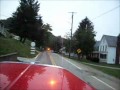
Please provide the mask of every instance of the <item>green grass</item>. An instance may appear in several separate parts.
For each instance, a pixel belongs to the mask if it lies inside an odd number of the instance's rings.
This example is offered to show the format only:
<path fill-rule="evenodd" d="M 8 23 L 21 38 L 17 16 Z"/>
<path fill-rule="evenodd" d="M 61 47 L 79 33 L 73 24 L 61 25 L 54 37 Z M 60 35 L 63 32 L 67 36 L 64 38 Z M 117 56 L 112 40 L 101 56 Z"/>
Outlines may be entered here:
<path fill-rule="evenodd" d="M 16 52 L 18 53 L 18 56 L 32 58 L 30 57 L 34 57 L 36 55 L 31 55 L 30 52 L 30 45 L 24 44 L 17 40 L 9 38 L 0 37 L 0 55 L 2 55 Z"/>
<path fill-rule="evenodd" d="M 116 64 L 96 63 L 86 59 L 81 59 L 81 60 L 78 60 L 78 58 L 72 57 L 70 59 L 74 60 L 75 61 L 79 63 L 81 63 L 86 65 L 92 67 L 92 68 L 99 70 L 109 75 L 116 77 L 115 77 L 120 79 L 120 70 L 117 69 L 110 69 L 111 68 L 99 67 L 99 66 L 88 65 L 88 64 L 85 64 L 85 63 L 95 64 L 95 65 L 108 66 L 108 67 L 117 67 L 117 68 L 120 68 L 120 64 L 119 65 L 115 65 Z M 66 57 L 69 58 L 68 56 L 64 56 Z M 84 62 L 86 62 L 84 63 Z"/>
<path fill-rule="evenodd" d="M 120 64 L 115 65 L 117 64 L 113 64 L 101 63 L 92 62 L 92 61 L 86 59 L 82 59 L 81 62 L 84 62 L 97 65 L 106 66 L 111 67 L 115 67 L 120 68 Z"/>
<path fill-rule="evenodd" d="M 112 64 L 102 63 L 98 63 L 90 61 L 91 60 L 83 59 L 79 60 L 79 59 L 74 57 L 70 57 L 71 60 L 72 59 L 78 62 L 84 62 L 92 64 L 105 66 L 111 67 L 115 67 L 120 68 L 120 64 L 116 65 L 117 64 Z M 65 57 L 69 58 L 69 57 L 64 55 Z"/>
<path fill-rule="evenodd" d="M 84 64 L 96 69 L 101 71 L 109 75 L 111 75 L 115 77 L 120 79 L 120 70 L 112 69 L 107 68 L 103 67 L 101 67 L 90 65 L 83 63 Z"/>

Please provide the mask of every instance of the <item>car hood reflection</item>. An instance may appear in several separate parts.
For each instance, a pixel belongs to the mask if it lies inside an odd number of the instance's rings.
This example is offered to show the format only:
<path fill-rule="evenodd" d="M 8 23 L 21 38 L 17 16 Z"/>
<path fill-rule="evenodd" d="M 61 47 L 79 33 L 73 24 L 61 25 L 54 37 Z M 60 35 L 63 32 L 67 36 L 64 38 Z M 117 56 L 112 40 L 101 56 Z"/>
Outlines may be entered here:
<path fill-rule="evenodd" d="M 1 62 L 0 65 L 1 70 L 0 71 L 0 80 L 1 78 L 0 85 L 0 90 L 18 90 L 79 90 L 94 90 L 94 88 L 90 86 L 86 83 L 78 78 L 68 71 L 62 68 L 58 67 L 42 65 L 33 64 L 17 63 Z"/>

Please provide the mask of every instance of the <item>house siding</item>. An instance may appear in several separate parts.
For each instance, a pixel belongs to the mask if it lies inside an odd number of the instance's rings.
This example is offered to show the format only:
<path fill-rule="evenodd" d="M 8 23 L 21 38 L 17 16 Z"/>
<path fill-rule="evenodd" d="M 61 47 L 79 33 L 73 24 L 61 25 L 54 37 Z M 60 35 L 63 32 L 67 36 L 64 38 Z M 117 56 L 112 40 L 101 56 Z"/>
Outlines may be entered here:
<path fill-rule="evenodd" d="M 109 47 L 108 50 L 109 54 L 108 52 L 108 56 L 107 63 L 110 64 L 115 64 L 116 56 L 116 47 Z"/>
<path fill-rule="evenodd" d="M 99 56 L 100 60 L 100 62 L 104 62 L 107 63 L 108 55 L 107 56 L 108 50 L 108 45 L 106 39 L 103 37 L 101 41 L 99 46 L 99 50 L 100 54 L 106 54 L 106 58 L 102 58 L 101 55 Z"/>
<path fill-rule="evenodd" d="M 107 52 L 107 49 L 108 45 L 106 40 L 105 39 L 104 37 L 101 41 L 101 42 L 99 46 L 99 51 L 106 52 Z"/>

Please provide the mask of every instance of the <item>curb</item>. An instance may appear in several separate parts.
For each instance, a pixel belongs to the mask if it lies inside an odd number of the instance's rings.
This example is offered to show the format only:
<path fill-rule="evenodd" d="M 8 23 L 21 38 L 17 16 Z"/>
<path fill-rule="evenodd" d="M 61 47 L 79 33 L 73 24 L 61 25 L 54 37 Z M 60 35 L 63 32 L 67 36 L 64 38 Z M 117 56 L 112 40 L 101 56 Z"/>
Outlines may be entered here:
<path fill-rule="evenodd" d="M 17 60 L 21 62 L 25 62 L 32 63 L 36 61 L 36 59 L 40 54 L 40 52 L 38 52 L 38 54 L 33 58 L 29 58 L 21 57 L 17 57 Z"/>

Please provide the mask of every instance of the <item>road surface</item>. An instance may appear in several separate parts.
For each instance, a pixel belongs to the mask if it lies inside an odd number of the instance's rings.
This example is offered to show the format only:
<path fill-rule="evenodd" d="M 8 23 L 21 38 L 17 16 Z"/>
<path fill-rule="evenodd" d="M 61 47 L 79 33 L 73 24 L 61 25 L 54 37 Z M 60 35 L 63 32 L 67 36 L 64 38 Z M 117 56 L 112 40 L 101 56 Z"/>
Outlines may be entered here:
<path fill-rule="evenodd" d="M 74 61 L 61 56 L 61 55 L 54 53 L 49 52 L 51 51 L 46 51 L 48 52 L 43 52 L 37 56 L 39 57 L 36 58 L 36 62 L 34 63 L 39 64 L 46 64 L 60 66 L 68 70 L 78 77 L 83 80 L 87 83 L 91 85 L 98 90 L 120 90 L 120 80 L 117 79 L 113 77 L 107 75 L 103 73 L 88 66 L 78 63 Z"/>

